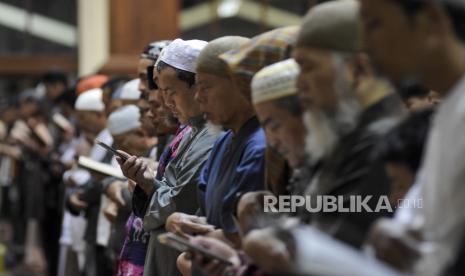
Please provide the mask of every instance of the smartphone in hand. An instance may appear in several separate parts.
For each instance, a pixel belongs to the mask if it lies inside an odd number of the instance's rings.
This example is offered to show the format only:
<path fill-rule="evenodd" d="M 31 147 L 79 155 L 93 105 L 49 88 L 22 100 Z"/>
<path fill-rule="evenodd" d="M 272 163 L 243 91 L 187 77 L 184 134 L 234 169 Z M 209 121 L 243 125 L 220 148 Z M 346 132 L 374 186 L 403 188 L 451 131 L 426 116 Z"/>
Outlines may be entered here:
<path fill-rule="evenodd" d="M 121 158 L 124 163 L 127 159 L 127 157 L 119 152 L 115 149 L 101 141 L 97 140 L 95 140 L 96 144 L 104 148 L 108 151 L 109 151 L 115 155 Z"/>
<path fill-rule="evenodd" d="M 232 266 L 233 264 L 228 260 L 223 257 L 211 252 L 204 248 L 199 246 L 192 243 L 188 240 L 182 237 L 172 233 L 166 233 L 158 235 L 158 239 L 160 243 L 175 249 L 179 251 L 185 252 L 187 251 L 202 255 L 204 258 L 208 259 L 217 260 L 227 265 Z"/>

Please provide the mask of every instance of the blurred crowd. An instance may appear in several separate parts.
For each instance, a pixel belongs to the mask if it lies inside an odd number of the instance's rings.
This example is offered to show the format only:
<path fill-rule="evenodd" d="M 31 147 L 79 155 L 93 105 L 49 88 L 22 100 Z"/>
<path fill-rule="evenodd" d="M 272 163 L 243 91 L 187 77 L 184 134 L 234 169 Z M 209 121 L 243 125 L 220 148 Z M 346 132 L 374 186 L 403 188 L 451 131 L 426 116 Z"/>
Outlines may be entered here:
<path fill-rule="evenodd" d="M 465 193 L 465 0 L 332 0 L 313 6 L 304 17 L 300 26 L 280 27 L 253 37 L 225 36 L 210 41 L 177 39 L 152 42 L 144 48 L 134 66 L 137 78 L 96 74 L 72 80 L 67 72 L 45 71 L 38 86 L 9 99 L 9 105 L 1 111 L 0 144 L 0 204 L 3 225 L 12 231 L 3 260 L 7 268 L 23 265 L 34 272 L 52 275 L 465 275 L 465 214 L 460 211 Z M 325 199 L 334 199 L 331 209 Z"/>

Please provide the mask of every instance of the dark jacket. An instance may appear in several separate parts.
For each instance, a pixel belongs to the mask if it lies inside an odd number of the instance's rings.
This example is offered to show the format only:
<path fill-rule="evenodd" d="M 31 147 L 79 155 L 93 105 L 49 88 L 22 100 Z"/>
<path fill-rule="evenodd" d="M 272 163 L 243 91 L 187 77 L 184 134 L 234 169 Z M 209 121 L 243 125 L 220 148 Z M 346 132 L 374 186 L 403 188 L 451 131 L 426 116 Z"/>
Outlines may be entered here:
<path fill-rule="evenodd" d="M 373 196 L 368 203 L 373 212 L 367 212 L 363 210 L 359 212 L 318 212 L 314 213 L 306 212 L 302 215 L 304 219 L 324 232 L 355 247 L 360 247 L 365 239 L 368 230 L 373 221 L 380 217 L 393 215 L 389 211 L 374 212 L 380 196 L 387 196 L 390 190 L 389 181 L 382 163 L 373 159 L 373 152 L 379 142 L 387 131 L 397 124 L 404 114 L 403 105 L 397 95 L 389 95 L 364 110 L 360 116 L 358 125 L 355 129 L 342 138 L 332 153 L 323 163 L 315 179 L 307 189 L 306 194 L 311 196 L 312 205 L 316 200 L 316 196 L 322 195 L 343 196 L 344 200 L 343 207 L 350 207 L 349 196 Z"/>

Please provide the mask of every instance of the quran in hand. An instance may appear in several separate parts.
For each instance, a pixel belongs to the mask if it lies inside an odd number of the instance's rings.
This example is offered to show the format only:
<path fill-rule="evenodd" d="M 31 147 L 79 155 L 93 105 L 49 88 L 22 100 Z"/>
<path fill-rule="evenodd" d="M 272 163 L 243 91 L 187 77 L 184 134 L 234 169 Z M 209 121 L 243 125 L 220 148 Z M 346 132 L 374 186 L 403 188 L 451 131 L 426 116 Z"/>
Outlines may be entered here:
<path fill-rule="evenodd" d="M 96 161 L 87 157 L 83 156 L 79 156 L 78 161 L 78 165 L 83 168 L 105 175 L 111 176 L 123 179 L 125 179 L 125 177 L 119 167 L 114 167 L 110 165 Z"/>

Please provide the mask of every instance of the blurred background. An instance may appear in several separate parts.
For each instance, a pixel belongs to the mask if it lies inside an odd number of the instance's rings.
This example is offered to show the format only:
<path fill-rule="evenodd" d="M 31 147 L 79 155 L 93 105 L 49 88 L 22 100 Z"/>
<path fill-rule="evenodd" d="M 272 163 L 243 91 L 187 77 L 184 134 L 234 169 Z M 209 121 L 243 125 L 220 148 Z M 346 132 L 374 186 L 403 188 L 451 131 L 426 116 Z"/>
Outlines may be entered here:
<path fill-rule="evenodd" d="M 137 0 L 0 0 L 0 106 L 8 104 L 8 97 L 17 94 L 27 88 L 35 86 L 43 73 L 51 69 L 60 69 L 69 73 L 71 78 L 79 77 L 98 72 L 109 74 L 135 74 L 136 59 L 141 51 L 149 42 L 162 39 L 172 39 L 180 36 L 186 39 L 194 38 L 207 40 L 224 35 L 241 35 L 250 37 L 266 30 L 281 26 L 298 24 L 301 16 L 318 0 Z"/>

